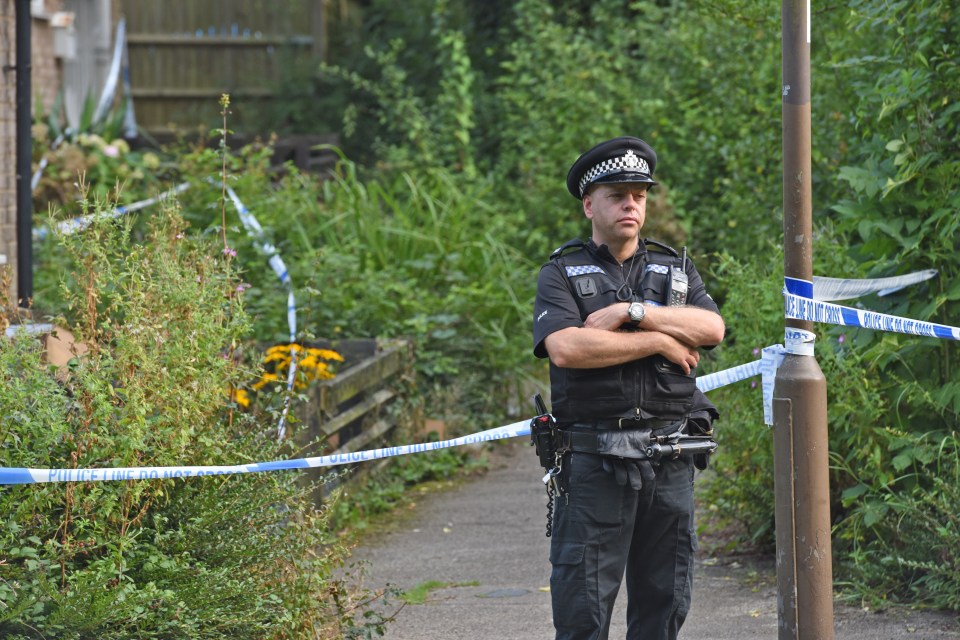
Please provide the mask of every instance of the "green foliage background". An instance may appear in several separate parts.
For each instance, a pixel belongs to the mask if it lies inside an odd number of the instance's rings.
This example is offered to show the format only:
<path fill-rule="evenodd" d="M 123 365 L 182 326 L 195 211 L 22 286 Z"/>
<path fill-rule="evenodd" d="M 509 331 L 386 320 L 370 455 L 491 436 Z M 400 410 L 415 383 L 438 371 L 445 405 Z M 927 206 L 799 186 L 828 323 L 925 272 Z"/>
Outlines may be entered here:
<path fill-rule="evenodd" d="M 497 24 L 475 20 L 475 2 L 432 3 L 434 38 L 424 44 L 414 23 L 389 21 L 389 46 L 367 49 L 379 72 L 361 78 L 321 68 L 322 77 L 342 79 L 364 109 L 348 112 L 345 144 L 362 141 L 350 154 L 366 166 L 427 174 L 436 165 L 453 172 L 459 189 L 488 184 L 490 209 L 482 215 L 504 240 L 535 263 L 568 237 L 586 234 L 584 220 L 562 186 L 563 175 L 577 154 L 600 139 L 629 132 L 645 138 L 659 151 L 658 186 L 649 217 L 651 235 L 690 246 L 726 316 L 730 337 L 703 368 L 718 369 L 754 359 L 753 349 L 782 340 L 781 302 L 780 19 L 767 3 L 755 1 L 603 1 L 590 3 L 525 0 L 491 6 Z M 886 298 L 870 297 L 857 302 L 872 310 L 956 325 L 958 314 L 956 109 L 957 33 L 960 17 L 952 3 L 934 0 L 885 3 L 854 0 L 812 11 L 814 215 L 817 235 L 815 273 L 837 277 L 874 277 L 937 267 L 939 279 Z M 820 362 L 829 380 L 833 502 L 837 562 L 853 591 L 879 599 L 893 598 L 956 608 L 958 553 L 955 492 L 942 489 L 958 471 L 956 345 L 949 342 L 820 326 Z M 705 495 L 726 517 L 744 525 L 745 537 L 760 546 L 772 544 L 771 438 L 760 418 L 759 390 L 745 384 L 716 392 L 724 415 L 716 480 Z M 900 544 L 905 525 L 933 518 L 946 524 L 932 530 L 935 548 Z M 450 84 L 416 81 L 429 68 L 437 79 L 456 73 L 474 93 L 453 92 Z M 514 324 L 511 340 L 496 347 L 527 352 L 528 335 Z M 512 352 L 497 351 L 505 370 L 518 371 Z M 418 64 L 405 59 L 406 45 L 415 42 Z M 879 539 L 876 551 L 865 551 L 865 540 Z M 460 145 L 466 143 L 474 157 L 465 161 Z"/>
<path fill-rule="evenodd" d="M 349 573 L 342 573 L 343 547 L 326 529 L 327 515 L 316 511 L 294 473 L 275 473 L 190 480 L 79 482 L 7 486 L 0 493 L 3 557 L 0 569 L 0 634 L 5 638 L 313 637 L 316 632 L 342 633 L 351 629 L 375 630 L 380 618 L 360 619 L 349 601 L 359 593 L 346 587 Z M 18 335 L 0 347 L 0 463 L 5 467 L 64 469 L 236 464 L 292 456 L 288 443 L 277 444 L 254 414 L 237 412 L 228 395 L 253 372 L 233 357 L 250 330 L 233 262 L 204 237 L 186 235 L 186 225 L 174 210 L 162 209 L 148 226 L 144 243 L 136 243 L 131 225 L 112 222 L 100 203 L 83 202 L 81 209 L 100 218 L 81 234 L 53 237 L 71 269 L 63 278 L 61 326 L 69 326 L 90 352 L 72 359 L 62 371 L 44 361 L 42 344 L 32 336 Z"/>
<path fill-rule="evenodd" d="M 342 30 L 343 50 L 332 60 L 301 71 L 298 122 L 331 122 L 330 104 L 338 105 L 344 156 L 334 177 L 322 181 L 289 168 L 279 177 L 268 170 L 269 149 L 251 148 L 231 159 L 232 183 L 288 263 L 296 286 L 311 295 L 302 304 L 307 331 L 330 337 L 405 335 L 416 341 L 418 375 L 432 408 L 466 426 L 498 424 L 531 384 L 543 384 L 545 367 L 530 356 L 530 318 L 536 269 L 555 246 L 589 230 L 577 204 L 562 187 L 566 171 L 578 154 L 601 139 L 629 133 L 650 141 L 660 156 L 647 234 L 688 247 L 726 318 L 729 336 L 704 362 L 703 374 L 757 358 L 753 350 L 782 341 L 782 255 L 780 17 L 761 0 L 495 0 L 420 0 L 403 4 L 371 0 L 361 18 Z M 960 324 L 960 277 L 956 248 L 960 204 L 957 100 L 959 11 L 951 0 L 849 0 L 813 9 L 811 28 L 815 274 L 862 279 L 936 267 L 939 278 L 883 298 L 872 296 L 853 302 L 868 309 L 951 325 Z M 818 358 L 828 380 L 835 563 L 847 592 L 879 602 L 889 599 L 960 610 L 960 525 L 957 350 L 956 343 L 819 325 Z M 702 495 L 717 515 L 740 526 L 742 542 L 769 547 L 773 541 L 772 442 L 761 416 L 760 390 L 745 382 L 714 393 L 723 415 L 714 478 Z M 265 339 L 284 336 L 283 293 L 248 240 L 238 240 L 255 334 Z M 200 234 L 217 234 L 216 194 L 202 188 L 202 177 L 217 173 L 217 153 L 195 150 L 179 155 L 169 173 L 198 181 L 183 197 L 184 215 Z"/>

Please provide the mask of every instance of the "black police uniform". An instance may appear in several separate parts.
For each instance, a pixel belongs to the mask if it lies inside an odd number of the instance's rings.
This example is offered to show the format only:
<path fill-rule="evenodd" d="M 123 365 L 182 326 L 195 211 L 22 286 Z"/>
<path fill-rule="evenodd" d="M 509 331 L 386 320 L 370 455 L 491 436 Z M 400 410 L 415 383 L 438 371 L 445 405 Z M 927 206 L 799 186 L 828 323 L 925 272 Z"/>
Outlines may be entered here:
<path fill-rule="evenodd" d="M 693 462 L 685 457 L 640 465 L 642 483 L 632 467 L 628 480 L 616 470 L 620 461 L 576 450 L 563 458 L 561 481 L 564 494 L 556 500 L 551 541 L 551 591 L 557 640 L 607 639 L 613 606 L 626 568 L 628 638 L 657 640 L 675 637 L 689 610 L 696 539 L 693 515 Z M 556 251 L 540 271 L 534 317 L 534 352 L 537 357 L 547 357 L 544 341 L 549 334 L 570 327 L 581 327 L 588 314 L 617 302 L 646 300 L 650 305 L 661 301 L 669 268 L 683 268 L 688 280 L 687 304 L 720 313 L 690 259 L 682 262 L 673 249 L 651 241 L 642 241 L 635 255 L 620 265 L 605 247 L 590 242 L 571 241 Z M 640 360 L 598 369 L 566 369 L 550 364 L 552 414 L 562 429 L 614 429 L 633 425 L 675 431 L 677 422 L 694 415 L 701 427 L 709 429 L 717 411 L 695 387 L 695 377 L 657 354 Z M 638 147 L 633 137 L 607 142 L 606 155 L 618 140 L 650 161 L 653 151 Z M 567 183 L 575 198 L 583 195 L 582 172 L 572 170 Z M 651 181 L 649 169 L 642 180 L 632 173 L 626 181 Z M 587 165 L 595 168 L 597 157 L 588 157 Z M 624 153 L 623 148 L 616 148 L 613 161 Z M 636 161 L 629 159 L 627 169 L 636 168 Z M 622 424 L 620 418 L 636 419 Z"/>

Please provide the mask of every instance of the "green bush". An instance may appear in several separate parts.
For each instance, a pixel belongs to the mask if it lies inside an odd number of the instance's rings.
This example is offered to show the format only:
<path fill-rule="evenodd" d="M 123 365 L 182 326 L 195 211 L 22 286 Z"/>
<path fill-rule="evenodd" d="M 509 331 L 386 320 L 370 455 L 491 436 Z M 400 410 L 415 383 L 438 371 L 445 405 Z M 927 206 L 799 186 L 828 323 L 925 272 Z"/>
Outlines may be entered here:
<path fill-rule="evenodd" d="M 431 399 L 422 403 L 465 425 L 499 423 L 512 388 L 545 372 L 529 355 L 529 319 L 536 268 L 559 242 L 586 234 L 587 224 L 563 188 L 561 177 L 582 148 L 613 135 L 636 134 L 649 140 L 661 155 L 647 233 L 691 248 L 700 267 L 722 305 L 731 333 L 727 342 L 704 359 L 704 373 L 755 359 L 754 349 L 782 340 L 781 224 L 779 19 L 761 0 L 713 0 L 708 3 L 601 0 L 594 2 L 419 0 L 410 6 L 376 0 L 361 23 L 337 35 L 355 48 L 320 71 L 316 86 L 337 85 L 331 101 L 347 96 L 342 135 L 350 157 L 325 184 L 289 168 L 280 176 L 269 169 L 269 147 L 252 147 L 226 159 L 230 183 L 260 220 L 292 272 L 305 333 L 328 337 L 404 335 L 415 341 L 420 387 Z M 811 44 L 814 214 L 818 223 L 815 274 L 852 277 L 885 276 L 935 266 L 942 277 L 890 297 L 858 300 L 868 309 L 956 325 L 960 289 L 954 245 L 957 228 L 956 59 L 953 35 L 959 15 L 948 0 L 851 1 L 815 10 Z M 827 378 L 836 560 L 851 589 L 953 608 L 955 530 L 932 522 L 951 522 L 954 436 L 960 404 L 955 345 L 946 341 L 818 325 L 818 359 Z M 745 382 L 713 393 L 723 415 L 710 501 L 720 514 L 743 525 L 748 540 L 767 547 L 773 542 L 772 437 L 760 418 L 760 390 Z M 222 226 L 217 189 L 201 180 L 222 171 L 217 151 L 186 150 L 176 164 L 196 185 L 184 195 L 184 214 L 201 236 L 229 232 L 251 288 L 244 297 L 257 336 L 266 341 L 286 340 L 285 294 L 229 208 Z M 897 531 L 932 544 L 898 547 Z M 881 539 L 881 551 L 864 552 L 871 536 Z M 37 277 L 46 298 L 53 279 Z"/>
<path fill-rule="evenodd" d="M 861 329 L 817 325 L 817 359 L 827 380 L 831 499 L 834 551 L 839 587 L 874 602 L 898 601 L 957 609 L 958 543 L 957 497 L 958 451 L 956 432 L 931 429 L 931 425 L 905 422 L 899 412 L 909 403 L 895 390 L 905 384 L 932 411 L 939 405 L 935 392 L 889 377 L 884 367 L 887 356 L 911 338 Z M 760 379 L 728 386 L 710 393 L 723 414 L 717 430 L 720 447 L 703 487 L 702 500 L 721 522 L 735 523 L 739 536 L 736 542 L 773 550 L 774 538 L 773 433 L 763 422 Z M 740 260 L 724 255 L 715 260 L 711 275 L 721 286 L 722 309 L 728 328 L 728 339 L 706 362 L 702 372 L 722 369 L 758 358 L 762 347 L 782 341 L 782 299 L 774 284 L 782 281 L 782 255 L 778 249 L 768 257 Z M 849 257 L 829 249 L 845 241 L 827 228 L 819 231 L 815 251 L 819 272 L 842 277 L 857 269 Z M 866 308 L 875 308 L 873 295 L 864 301 Z"/>
<path fill-rule="evenodd" d="M 8 638 L 47 637 L 70 638 L 223 638 L 314 637 L 318 629 L 334 633 L 363 628 L 374 634 L 380 622 L 376 617 L 365 621 L 351 603 L 358 598 L 335 573 L 345 551 L 326 535 L 325 514 L 313 510 L 294 473 L 268 473 L 233 477 L 38 484 L 5 487 L 0 496 L 2 559 L 0 569 L 0 635 Z M 233 260 L 212 244 L 189 237 L 177 212 L 165 209 L 156 215 L 144 245 L 131 241 L 129 225 L 102 218 L 84 233 L 58 238 L 73 268 L 64 282 L 65 315 L 58 320 L 90 348 L 59 372 L 44 363 L 39 341 L 25 335 L 0 343 L 0 465 L 11 467 L 67 469 L 102 467 L 235 464 L 291 456 L 288 446 L 275 444 L 270 425 L 230 404 L 229 390 L 251 375 L 232 355 L 250 329 Z M 86 203 L 85 212 L 102 215 L 102 206 Z"/>
<path fill-rule="evenodd" d="M 431 166 L 417 172 L 383 171 L 363 178 L 357 165 L 342 156 L 335 174 L 324 181 L 288 166 L 285 175 L 274 181 L 266 168 L 267 151 L 247 149 L 230 160 L 231 185 L 263 227 L 262 239 L 276 247 L 289 269 L 297 299 L 301 332 L 325 338 L 405 337 L 413 341 L 423 390 L 437 386 L 455 392 L 447 408 L 467 420 L 502 420 L 502 412 L 517 379 L 530 376 L 529 335 L 518 327 L 528 326 L 536 267 L 508 241 L 516 222 L 499 212 L 490 182 Z M 244 268 L 243 279 L 252 286 L 245 294 L 258 338 L 267 342 L 287 339 L 286 295 L 253 238 L 238 229 L 236 214 L 231 207 L 227 212 L 227 224 Z M 218 233 L 219 223 L 210 223 L 209 213 L 219 199 L 219 190 L 199 180 L 183 197 L 184 207 L 199 225 L 202 212 L 208 212 L 206 234 Z M 185 175 L 208 175 L 216 171 L 219 161 L 214 152 L 205 151 L 183 158 Z"/>

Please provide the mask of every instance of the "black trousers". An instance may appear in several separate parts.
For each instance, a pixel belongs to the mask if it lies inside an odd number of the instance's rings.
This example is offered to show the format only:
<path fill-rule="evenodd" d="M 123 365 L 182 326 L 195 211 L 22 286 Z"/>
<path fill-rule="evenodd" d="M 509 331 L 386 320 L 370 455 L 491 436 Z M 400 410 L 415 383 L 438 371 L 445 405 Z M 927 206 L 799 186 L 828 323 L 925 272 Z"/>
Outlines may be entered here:
<path fill-rule="evenodd" d="M 689 610 L 693 577 L 693 558 L 697 545 L 693 514 L 693 464 L 685 459 L 666 461 L 655 467 L 655 482 L 646 481 L 640 491 L 618 485 L 613 474 L 604 470 L 602 457 L 574 451 L 563 461 L 568 496 L 557 497 L 550 555 L 552 573 L 550 582 L 556 640 L 604 640 L 608 637 L 611 613 L 623 578 L 626 572 L 628 640 L 675 640 Z"/>

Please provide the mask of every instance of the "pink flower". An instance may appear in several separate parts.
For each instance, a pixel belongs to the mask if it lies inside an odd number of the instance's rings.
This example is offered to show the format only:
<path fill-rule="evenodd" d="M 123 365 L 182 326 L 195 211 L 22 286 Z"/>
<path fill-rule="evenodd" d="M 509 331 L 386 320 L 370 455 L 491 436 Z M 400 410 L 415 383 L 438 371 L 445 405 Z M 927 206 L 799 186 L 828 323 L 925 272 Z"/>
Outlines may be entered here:
<path fill-rule="evenodd" d="M 237 251 L 229 247 L 225 247 L 222 252 L 225 256 L 232 258 L 237 256 Z"/>
<path fill-rule="evenodd" d="M 756 347 L 752 350 L 752 354 L 756 356 L 756 355 L 760 354 L 761 350 L 760 348 Z"/>
<path fill-rule="evenodd" d="M 751 388 L 756 388 L 757 386 L 757 382 L 755 381 L 751 381 Z"/>
<path fill-rule="evenodd" d="M 841 345 L 845 343 L 845 334 L 840 334 L 840 335 L 837 340 L 840 345 L 841 343 Z"/>
<path fill-rule="evenodd" d="M 114 158 L 119 157 L 120 153 L 119 149 L 113 145 L 107 145 L 103 147 L 103 151 L 104 155 Z"/>

